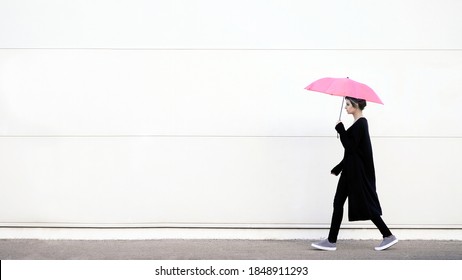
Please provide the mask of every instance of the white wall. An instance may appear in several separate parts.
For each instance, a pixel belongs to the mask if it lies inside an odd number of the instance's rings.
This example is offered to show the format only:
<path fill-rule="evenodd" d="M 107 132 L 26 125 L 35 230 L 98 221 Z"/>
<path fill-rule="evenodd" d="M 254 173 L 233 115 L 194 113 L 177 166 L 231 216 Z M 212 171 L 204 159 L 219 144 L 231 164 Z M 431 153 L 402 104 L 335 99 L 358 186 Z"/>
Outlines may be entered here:
<path fill-rule="evenodd" d="M 432 1 L 243 1 L 141 1 L 63 1 L 1 0 L 0 9 L 0 226 L 77 227 L 159 227 L 222 227 L 311 228 L 328 227 L 337 179 L 328 172 L 342 158 L 342 149 L 333 129 L 342 99 L 302 89 L 310 82 L 324 76 L 349 77 L 369 84 L 380 95 L 386 106 L 369 104 L 365 112 L 371 126 L 380 196 L 386 221 L 393 228 L 452 228 L 457 236 L 462 228 L 460 159 L 462 155 L 462 130 L 460 113 L 462 80 L 462 1 Z M 352 225 L 370 226 L 369 221 Z M 349 117 L 344 116 L 345 123 L 351 124 Z"/>

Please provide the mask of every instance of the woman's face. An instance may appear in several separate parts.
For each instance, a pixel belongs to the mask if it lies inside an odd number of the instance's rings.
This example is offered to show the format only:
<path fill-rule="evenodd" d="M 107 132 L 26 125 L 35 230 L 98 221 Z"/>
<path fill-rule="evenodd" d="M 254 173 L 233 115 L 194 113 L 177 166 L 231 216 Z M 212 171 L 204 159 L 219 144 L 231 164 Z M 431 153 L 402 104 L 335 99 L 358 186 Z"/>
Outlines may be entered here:
<path fill-rule="evenodd" d="M 358 109 L 354 107 L 353 106 L 350 100 L 346 99 L 345 108 L 348 114 L 354 114 Z"/>

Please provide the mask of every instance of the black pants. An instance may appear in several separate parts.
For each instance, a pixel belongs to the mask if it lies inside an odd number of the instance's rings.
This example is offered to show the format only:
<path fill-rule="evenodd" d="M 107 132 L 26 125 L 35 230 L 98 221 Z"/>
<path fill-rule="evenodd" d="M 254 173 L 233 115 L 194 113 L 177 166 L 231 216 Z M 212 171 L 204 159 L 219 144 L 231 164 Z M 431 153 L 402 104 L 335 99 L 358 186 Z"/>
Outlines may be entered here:
<path fill-rule="evenodd" d="M 347 190 L 341 188 L 337 188 L 337 191 L 335 195 L 334 202 L 334 208 L 331 223 L 328 239 L 330 243 L 336 243 L 338 234 L 340 229 L 340 227 L 343 217 L 343 213 L 344 205 L 348 196 Z M 383 237 L 387 237 L 393 235 L 385 223 L 379 215 L 370 219 L 374 223 L 381 233 Z"/>

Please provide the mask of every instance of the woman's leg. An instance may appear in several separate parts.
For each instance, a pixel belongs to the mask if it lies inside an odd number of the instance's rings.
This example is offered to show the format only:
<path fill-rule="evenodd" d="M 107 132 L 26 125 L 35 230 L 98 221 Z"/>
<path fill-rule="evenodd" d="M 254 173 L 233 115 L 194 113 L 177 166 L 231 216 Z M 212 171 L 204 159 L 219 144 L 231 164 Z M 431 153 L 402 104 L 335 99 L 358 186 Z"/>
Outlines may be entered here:
<path fill-rule="evenodd" d="M 334 208 L 332 216 L 331 224 L 328 239 L 328 241 L 332 243 L 336 243 L 338 234 L 339 233 L 340 227 L 343 217 L 343 208 L 348 195 L 346 185 L 339 182 L 336 193 L 334 199 L 333 208 Z"/>
<path fill-rule="evenodd" d="M 391 232 L 385 223 L 380 216 L 376 216 L 376 217 L 371 218 L 371 220 L 376 226 L 379 230 L 384 238 L 387 237 L 391 236 L 392 234 Z"/>
<path fill-rule="evenodd" d="M 398 239 L 393 235 L 385 223 L 380 216 L 376 216 L 371 219 L 374 224 L 375 224 L 382 234 L 383 236 L 383 240 L 380 244 L 380 245 L 374 248 L 375 250 L 380 251 L 384 250 L 392 246 L 397 243 L 398 243 Z"/>

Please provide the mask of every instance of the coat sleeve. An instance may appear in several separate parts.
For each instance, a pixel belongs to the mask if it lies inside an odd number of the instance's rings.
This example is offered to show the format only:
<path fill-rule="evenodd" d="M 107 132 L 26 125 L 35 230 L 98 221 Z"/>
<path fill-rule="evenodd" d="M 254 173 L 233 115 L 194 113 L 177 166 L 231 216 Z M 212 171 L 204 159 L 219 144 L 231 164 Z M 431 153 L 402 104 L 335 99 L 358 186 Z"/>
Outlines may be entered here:
<path fill-rule="evenodd" d="M 343 168 L 343 159 L 340 163 L 331 170 L 331 174 L 335 174 L 333 175 L 337 176 L 342 172 Z"/>
<path fill-rule="evenodd" d="M 341 122 L 337 124 L 335 128 L 339 134 L 340 135 L 340 139 L 343 146 L 347 153 L 355 150 L 358 148 L 360 141 L 363 136 L 365 128 L 363 123 L 361 120 L 361 123 L 358 123 L 358 128 L 353 131 L 354 132 L 349 135 L 348 136 L 344 126 Z"/>

